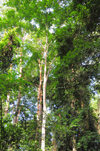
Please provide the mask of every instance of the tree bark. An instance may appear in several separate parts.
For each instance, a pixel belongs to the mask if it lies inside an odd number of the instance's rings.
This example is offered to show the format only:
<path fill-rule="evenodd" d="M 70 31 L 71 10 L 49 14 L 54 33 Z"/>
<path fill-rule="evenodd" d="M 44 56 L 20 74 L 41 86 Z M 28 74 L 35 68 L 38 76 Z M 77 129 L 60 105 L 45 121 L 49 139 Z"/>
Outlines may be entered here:
<path fill-rule="evenodd" d="M 14 124 L 17 124 L 19 115 L 20 115 L 20 107 L 21 95 L 21 94 L 19 89 L 18 95 L 18 99 L 16 111 L 15 113 Z"/>
<path fill-rule="evenodd" d="M 46 43 L 44 53 L 44 61 L 45 59 L 44 64 L 44 72 L 43 87 L 43 109 L 42 124 L 42 130 L 41 145 L 41 150 L 44 151 L 45 151 L 45 137 L 46 133 L 45 135 L 46 127 L 46 92 L 47 78 L 47 59 L 48 45 L 48 38 L 46 35 Z"/>
<path fill-rule="evenodd" d="M 72 151 L 77 151 L 76 146 L 76 144 L 75 133 L 72 138 Z M 72 116 L 74 116 L 75 112 L 75 100 L 74 97 L 71 103 L 72 112 L 71 110 L 72 113 Z M 75 79 L 74 78 L 75 70 L 73 68 L 73 64 L 72 66 L 72 72 L 73 76 L 72 81 L 73 83 Z"/>
<path fill-rule="evenodd" d="M 57 145 L 55 136 L 55 132 L 52 132 L 53 137 L 52 135 L 52 141 L 53 149 L 51 150 L 56 151 L 57 151 Z"/>
<path fill-rule="evenodd" d="M 10 96 L 10 92 L 8 92 L 7 96 L 7 100 L 5 110 L 5 116 L 7 116 L 9 106 Z"/>
<path fill-rule="evenodd" d="M 44 56 L 45 54 L 45 61 L 44 70 L 44 74 L 43 87 L 43 112 L 42 125 L 42 131 L 41 144 L 41 150 L 44 151 L 45 151 L 45 135 L 46 121 L 46 91 L 47 77 L 46 73 L 47 69 L 47 52 L 46 50 Z"/>
<path fill-rule="evenodd" d="M 42 61 L 41 63 L 39 59 L 38 63 L 39 62 L 40 78 L 39 81 L 38 93 L 37 102 L 37 120 L 40 121 L 41 121 L 42 109 Z"/>
<path fill-rule="evenodd" d="M 38 61 L 39 65 L 39 73 L 40 71 L 39 78 L 39 83 L 38 90 L 37 103 L 37 123 L 36 136 L 36 140 L 38 140 L 39 144 L 39 148 L 41 145 L 41 133 L 42 125 L 41 127 L 42 119 L 42 66 L 43 62 L 41 60 L 40 62 L 40 58 Z"/>
<path fill-rule="evenodd" d="M 72 151 L 77 151 L 76 148 L 76 140 L 74 136 L 73 137 L 73 147 Z"/>

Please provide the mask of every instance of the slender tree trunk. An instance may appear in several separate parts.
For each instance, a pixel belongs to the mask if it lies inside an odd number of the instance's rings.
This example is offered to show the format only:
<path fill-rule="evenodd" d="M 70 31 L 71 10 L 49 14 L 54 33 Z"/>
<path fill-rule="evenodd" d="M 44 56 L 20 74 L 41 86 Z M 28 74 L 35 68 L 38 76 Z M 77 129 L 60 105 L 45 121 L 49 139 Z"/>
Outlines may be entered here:
<path fill-rule="evenodd" d="M 42 61 L 41 63 L 39 59 L 38 63 L 39 62 L 40 75 L 39 84 L 38 91 L 37 104 L 37 120 L 41 122 L 42 108 Z"/>
<path fill-rule="evenodd" d="M 41 127 L 42 119 L 42 63 L 43 65 L 42 61 L 38 60 L 39 66 L 40 75 L 39 76 L 39 83 L 38 90 L 37 103 L 37 123 L 36 136 L 36 140 L 38 140 L 39 144 L 40 147 L 41 145 L 41 133 L 42 125 Z"/>
<path fill-rule="evenodd" d="M 18 118 L 20 114 L 20 106 L 21 94 L 19 89 L 18 95 L 18 99 L 17 106 L 15 114 L 14 123 L 15 125 L 18 121 Z"/>
<path fill-rule="evenodd" d="M 44 72 L 43 86 L 43 112 L 42 125 L 42 131 L 41 144 L 41 150 L 44 151 L 45 151 L 45 138 L 46 124 L 46 91 L 47 77 L 46 73 L 47 69 L 47 49 L 44 54 L 45 59 Z"/>
<path fill-rule="evenodd" d="M 72 151 L 77 151 L 76 146 L 76 142 L 75 135 L 73 135 L 72 140 Z M 73 99 L 71 103 L 72 113 L 73 117 L 75 113 L 75 99 Z M 73 83 L 75 79 L 74 78 L 75 71 L 73 67 L 73 63 L 72 65 L 72 74 L 73 76 L 72 81 Z"/>
<path fill-rule="evenodd" d="M 18 100 L 16 109 L 15 113 L 14 124 L 17 124 L 20 113 L 20 109 L 21 95 L 21 85 L 19 88 L 18 96 Z M 21 79 L 22 75 L 22 50 L 20 48 L 20 74 L 19 76 Z"/>
<path fill-rule="evenodd" d="M 98 132 L 100 135 L 100 98 L 98 101 Z"/>
<path fill-rule="evenodd" d="M 73 137 L 73 147 L 72 151 L 77 151 L 76 148 L 76 140 L 74 136 Z"/>
<path fill-rule="evenodd" d="M 53 131 L 52 133 L 53 137 L 52 135 L 52 141 L 53 149 L 51 150 L 56 151 L 57 151 L 57 145 L 55 137 L 55 133 Z"/>
<path fill-rule="evenodd" d="M 9 106 L 10 96 L 10 92 L 8 92 L 7 96 L 7 100 L 5 110 L 5 116 L 7 116 Z"/>
<path fill-rule="evenodd" d="M 72 150 L 73 151 L 77 151 L 76 148 L 76 142 L 75 135 L 73 135 L 72 140 L 72 145 L 73 143 Z M 75 110 L 75 100 L 72 100 L 71 104 L 72 112 L 73 117 L 74 115 L 74 111 L 72 110 Z"/>

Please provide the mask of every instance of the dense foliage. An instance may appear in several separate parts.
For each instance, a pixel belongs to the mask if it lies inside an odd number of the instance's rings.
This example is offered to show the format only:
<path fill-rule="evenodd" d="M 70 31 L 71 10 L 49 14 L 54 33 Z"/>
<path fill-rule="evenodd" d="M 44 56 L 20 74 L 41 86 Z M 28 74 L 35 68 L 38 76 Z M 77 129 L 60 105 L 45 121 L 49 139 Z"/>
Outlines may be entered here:
<path fill-rule="evenodd" d="M 3 5 L 5 6 L 2 10 L 2 14 L 0 17 L 0 28 L 1 26 L 0 35 L 0 132 L 0 149 L 3 151 L 41 151 L 99 151 L 100 147 L 100 115 L 100 97 L 99 99 L 100 92 L 100 88 L 99 84 L 100 80 L 100 55 L 99 51 L 100 47 L 99 28 L 100 20 L 99 9 L 100 11 L 99 0 L 85 0 L 81 1 L 77 0 L 52 0 L 54 1 L 46 0 L 9 0 Z M 46 122 L 46 127 L 43 128 L 46 130 L 45 141 L 45 148 L 42 150 L 41 143 L 43 139 L 42 131 L 43 127 L 43 122 Z M 45 103 L 47 108 L 44 113 Z M 44 93 L 46 99 L 46 103 L 44 100 Z M 44 85 L 45 81 L 46 76 L 46 85 Z"/>

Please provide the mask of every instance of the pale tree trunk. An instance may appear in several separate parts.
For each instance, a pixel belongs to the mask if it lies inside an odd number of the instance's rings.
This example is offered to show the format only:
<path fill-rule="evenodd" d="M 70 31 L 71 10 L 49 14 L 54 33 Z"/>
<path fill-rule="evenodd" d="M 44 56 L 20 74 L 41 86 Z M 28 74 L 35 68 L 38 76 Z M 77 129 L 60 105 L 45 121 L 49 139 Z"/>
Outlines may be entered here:
<path fill-rule="evenodd" d="M 77 151 L 76 148 L 76 140 L 74 136 L 73 137 L 73 147 L 72 151 Z"/>
<path fill-rule="evenodd" d="M 42 129 L 41 144 L 41 150 L 44 151 L 45 151 L 45 138 L 46 132 L 45 134 L 46 130 L 46 92 L 47 78 L 47 59 L 48 45 L 48 39 L 46 35 L 46 44 L 44 52 L 44 61 L 45 59 L 44 64 L 44 72 L 43 87 L 43 109 L 42 124 Z"/>
<path fill-rule="evenodd" d="M 47 78 L 46 74 L 47 66 L 47 52 L 45 52 L 45 62 L 44 71 L 44 75 L 43 88 L 43 111 L 42 124 L 42 131 L 41 144 L 41 150 L 44 151 L 45 151 L 45 136 L 46 122 L 46 90 Z"/>
<path fill-rule="evenodd" d="M 98 132 L 100 135 L 100 98 L 98 101 Z"/>
<path fill-rule="evenodd" d="M 39 142 L 39 146 L 41 146 L 41 133 L 42 125 L 41 127 L 42 119 L 42 66 L 43 62 L 39 60 L 38 59 L 39 67 L 40 74 L 39 77 L 39 83 L 38 90 L 37 103 L 37 123 L 36 136 L 36 140 L 40 141 Z"/>
<path fill-rule="evenodd" d="M 39 61 L 41 60 L 38 60 L 40 73 L 39 82 L 38 92 L 37 103 L 37 121 L 40 121 L 41 122 L 42 108 L 42 62 Z"/>
<path fill-rule="evenodd" d="M 6 117 L 8 112 L 9 106 L 10 96 L 10 92 L 8 92 L 7 96 L 7 100 L 5 110 L 5 115 Z"/>
<path fill-rule="evenodd" d="M 53 60 L 49 66 L 48 73 L 47 70 L 47 57 L 49 44 L 48 43 L 48 33 L 46 33 L 46 40 L 45 48 L 43 45 L 44 51 L 43 55 L 44 61 L 43 65 L 44 63 L 44 70 L 43 85 L 43 104 L 42 119 L 42 125 L 41 140 L 41 150 L 44 151 L 45 151 L 45 144 L 46 130 L 46 115 L 47 117 L 46 113 L 47 115 L 46 104 L 46 94 L 47 80 L 52 67 L 51 66 L 54 60 L 53 58 Z M 48 26 L 46 26 L 46 32 L 48 31 Z"/>
<path fill-rule="evenodd" d="M 21 95 L 21 86 L 19 87 L 18 98 L 17 105 L 15 113 L 14 124 L 17 124 L 20 113 L 20 109 Z M 20 67 L 19 71 L 20 69 L 20 75 L 19 76 L 21 79 L 22 75 L 22 50 L 20 48 L 20 65 L 19 69 Z"/>

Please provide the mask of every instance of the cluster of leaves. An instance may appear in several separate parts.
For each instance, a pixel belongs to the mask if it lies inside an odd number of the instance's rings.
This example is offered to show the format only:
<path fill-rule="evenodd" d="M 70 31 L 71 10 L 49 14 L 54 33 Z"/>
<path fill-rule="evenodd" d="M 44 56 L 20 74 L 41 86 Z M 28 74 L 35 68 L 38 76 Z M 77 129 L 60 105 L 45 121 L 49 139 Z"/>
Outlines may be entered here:
<path fill-rule="evenodd" d="M 20 47 L 20 43 L 18 38 L 17 37 L 15 32 L 10 30 L 4 37 L 0 42 L 0 69 L 5 71 L 8 67 L 9 69 L 9 67 L 12 62 L 14 50 L 15 47 Z"/>

